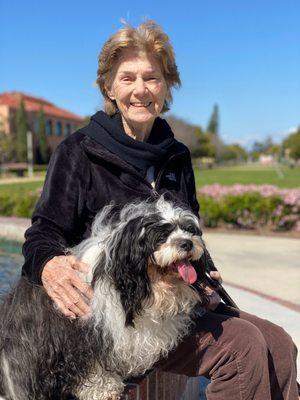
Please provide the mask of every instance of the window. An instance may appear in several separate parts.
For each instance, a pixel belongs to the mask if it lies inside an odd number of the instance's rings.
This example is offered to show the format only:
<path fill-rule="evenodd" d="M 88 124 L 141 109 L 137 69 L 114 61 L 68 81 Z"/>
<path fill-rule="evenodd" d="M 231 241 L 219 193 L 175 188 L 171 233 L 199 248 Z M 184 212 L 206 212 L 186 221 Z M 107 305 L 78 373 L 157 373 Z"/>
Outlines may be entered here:
<path fill-rule="evenodd" d="M 37 119 L 34 119 L 33 124 L 33 130 L 36 134 L 38 131 L 39 127 L 39 123 Z"/>
<path fill-rule="evenodd" d="M 69 136 L 71 133 L 71 127 L 70 123 L 66 123 L 64 128 L 65 130 L 64 134 L 65 136 Z"/>
<path fill-rule="evenodd" d="M 56 124 L 56 134 L 57 136 L 61 136 L 62 134 L 62 123 L 59 121 L 57 121 Z"/>
<path fill-rule="evenodd" d="M 52 120 L 47 120 L 46 123 L 46 135 L 50 136 L 51 134 L 52 136 L 53 131 L 52 133 L 53 129 Z"/>

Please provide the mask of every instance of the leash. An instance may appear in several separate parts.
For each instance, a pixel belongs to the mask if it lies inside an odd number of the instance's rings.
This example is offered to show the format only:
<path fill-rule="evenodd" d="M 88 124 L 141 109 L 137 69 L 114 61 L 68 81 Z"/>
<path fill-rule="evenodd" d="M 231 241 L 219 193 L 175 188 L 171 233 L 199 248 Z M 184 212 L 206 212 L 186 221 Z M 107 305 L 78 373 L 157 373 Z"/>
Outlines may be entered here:
<path fill-rule="evenodd" d="M 214 270 L 212 270 L 206 269 L 205 274 L 204 280 L 203 281 L 207 283 L 209 285 L 218 293 L 220 297 L 226 305 L 230 306 L 237 309 L 239 308 L 237 305 L 228 293 L 224 288 L 221 283 L 214 279 L 210 276 L 209 272 Z"/>
<path fill-rule="evenodd" d="M 203 282 L 207 284 L 213 288 L 219 295 L 223 302 L 227 305 L 234 308 L 239 309 L 239 308 L 235 302 L 228 293 L 225 289 L 220 282 L 214 279 L 210 276 L 210 272 L 217 271 L 217 270 L 206 248 L 205 248 L 203 256 L 204 256 L 204 275 L 201 280 L 201 284 Z M 199 271 L 203 270 L 203 267 L 199 261 L 197 263 L 196 261 L 197 268 Z"/>

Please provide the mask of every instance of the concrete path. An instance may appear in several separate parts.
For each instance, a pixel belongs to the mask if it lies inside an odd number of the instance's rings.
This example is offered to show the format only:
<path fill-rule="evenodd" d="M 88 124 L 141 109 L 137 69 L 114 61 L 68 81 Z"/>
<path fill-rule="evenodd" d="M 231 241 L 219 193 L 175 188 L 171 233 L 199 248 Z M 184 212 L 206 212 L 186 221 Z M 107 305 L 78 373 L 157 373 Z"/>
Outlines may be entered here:
<path fill-rule="evenodd" d="M 300 239 L 249 235 L 244 235 L 220 233 L 204 233 L 204 239 L 216 265 L 220 271 L 224 281 L 240 285 L 257 290 L 270 296 L 274 296 L 287 301 L 300 305 Z"/>
<path fill-rule="evenodd" d="M 24 241 L 24 234 L 25 230 L 29 227 L 31 223 L 30 219 L 25 218 L 7 217 L 1 217 L 0 215 L 0 238 L 4 238 L 8 240 L 12 240 L 22 242 Z"/>
<path fill-rule="evenodd" d="M 204 235 L 205 241 L 224 280 L 224 286 L 240 308 L 248 312 L 269 320 L 283 327 L 292 337 L 300 352 L 300 239 L 278 238 L 246 235 L 210 233 Z M 298 357 L 298 377 L 300 377 L 300 357 Z"/>

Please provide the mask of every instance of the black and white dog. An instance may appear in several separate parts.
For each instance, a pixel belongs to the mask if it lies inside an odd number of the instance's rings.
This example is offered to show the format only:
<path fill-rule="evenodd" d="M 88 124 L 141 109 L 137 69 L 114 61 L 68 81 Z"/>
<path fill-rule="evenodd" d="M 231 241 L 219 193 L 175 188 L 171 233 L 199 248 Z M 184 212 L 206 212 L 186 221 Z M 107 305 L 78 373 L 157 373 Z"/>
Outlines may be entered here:
<path fill-rule="evenodd" d="M 199 220 L 189 211 L 176 206 L 162 198 L 152 202 L 143 202 L 126 205 L 116 216 L 110 205 L 95 217 L 91 237 L 72 249 L 71 253 L 91 266 L 89 274 L 83 278 L 92 285 L 95 294 L 90 304 L 92 311 L 90 318 L 72 320 L 62 315 L 54 306 L 50 298 L 41 286 L 35 285 L 22 278 L 0 308 L 0 399 L 11 400 L 34 400 L 65 399 L 72 394 L 81 400 L 98 400 L 119 399 L 124 388 L 123 380 L 146 373 L 161 357 L 166 356 L 191 329 L 195 307 L 202 299 L 192 285 L 196 280 L 197 274 L 190 261 L 200 259 L 204 249 L 200 233 Z"/>

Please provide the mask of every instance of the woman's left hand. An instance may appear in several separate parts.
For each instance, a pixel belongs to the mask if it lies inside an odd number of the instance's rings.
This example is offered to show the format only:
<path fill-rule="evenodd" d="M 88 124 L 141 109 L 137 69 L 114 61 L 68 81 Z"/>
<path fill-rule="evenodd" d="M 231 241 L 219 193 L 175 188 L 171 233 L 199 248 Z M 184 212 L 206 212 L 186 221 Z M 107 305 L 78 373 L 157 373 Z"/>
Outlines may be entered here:
<path fill-rule="evenodd" d="M 217 271 L 211 271 L 210 274 L 211 278 L 213 278 L 213 279 L 218 281 L 221 285 L 223 281 L 223 280 L 219 271 L 215 270 Z"/>
<path fill-rule="evenodd" d="M 73 318 L 79 317 L 86 318 L 89 316 L 90 310 L 87 299 L 91 299 L 93 295 L 92 288 L 78 275 L 78 271 L 85 273 L 87 273 L 89 269 L 88 265 L 77 259 L 72 255 L 60 256 L 56 256 L 47 262 L 42 271 L 41 279 L 44 287 L 47 293 L 55 303 L 57 307 L 62 313 L 68 317 Z"/>
<path fill-rule="evenodd" d="M 209 299 L 208 309 L 213 311 L 213 309 L 214 311 L 221 301 L 221 299 L 219 295 L 212 287 L 208 285 L 204 285 L 204 289 Z M 222 283 L 222 278 L 219 272 L 220 271 L 211 271 L 210 274 L 211 278 L 218 281 L 220 283 Z"/>

